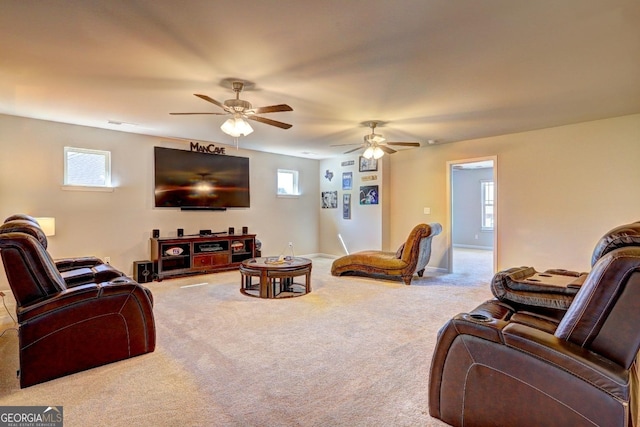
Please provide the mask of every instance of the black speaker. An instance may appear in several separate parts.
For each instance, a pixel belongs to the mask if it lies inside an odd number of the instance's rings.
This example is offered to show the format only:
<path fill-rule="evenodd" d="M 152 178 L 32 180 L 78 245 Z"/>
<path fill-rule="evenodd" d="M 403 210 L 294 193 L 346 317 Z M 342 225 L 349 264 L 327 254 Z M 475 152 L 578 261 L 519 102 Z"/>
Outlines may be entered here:
<path fill-rule="evenodd" d="M 178 228 L 177 231 L 177 236 L 179 237 L 183 237 L 184 235 L 184 230 L 182 228 Z"/>
<path fill-rule="evenodd" d="M 247 226 L 243 226 L 242 229 L 242 233 L 243 235 L 247 235 L 248 233 L 248 228 Z"/>
<path fill-rule="evenodd" d="M 233 235 L 235 231 L 234 228 L 235 227 L 229 227 L 228 229 L 228 233 L 229 235 Z"/>
<path fill-rule="evenodd" d="M 153 262 L 146 260 L 144 261 L 135 261 L 133 270 L 134 274 L 134 280 L 140 283 L 147 283 L 153 281 Z"/>
<path fill-rule="evenodd" d="M 153 229 L 152 232 L 152 237 L 154 238 L 158 238 L 160 237 L 160 233 L 159 229 Z"/>

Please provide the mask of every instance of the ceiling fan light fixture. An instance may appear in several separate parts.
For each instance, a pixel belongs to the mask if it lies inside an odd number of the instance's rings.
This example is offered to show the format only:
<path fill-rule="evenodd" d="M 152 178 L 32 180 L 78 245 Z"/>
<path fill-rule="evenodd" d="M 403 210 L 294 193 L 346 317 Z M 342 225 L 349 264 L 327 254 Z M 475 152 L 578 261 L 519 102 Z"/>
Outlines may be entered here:
<path fill-rule="evenodd" d="M 372 144 L 377 144 L 384 143 L 386 140 L 382 135 L 373 133 L 365 136 L 364 139 L 365 143 Z"/>
<path fill-rule="evenodd" d="M 372 134 L 371 142 L 378 143 L 382 143 L 386 141 L 386 139 L 381 135 L 377 134 L 373 133 L 375 134 Z"/>
<path fill-rule="evenodd" d="M 418 142 L 396 141 L 389 141 L 381 135 L 375 133 L 376 126 L 387 122 L 375 121 L 361 122 L 361 125 L 365 125 L 372 129 L 370 133 L 364 136 L 364 143 L 360 144 L 360 147 L 345 152 L 344 154 L 348 154 L 360 149 L 364 149 L 362 156 L 367 159 L 380 159 L 386 154 L 392 154 L 398 152 L 390 146 L 414 147 L 419 147 L 422 145 Z M 357 145 L 355 144 L 337 144 L 340 145 Z"/>
<path fill-rule="evenodd" d="M 239 98 L 241 90 L 248 85 L 253 88 L 253 83 L 242 81 L 235 79 L 224 79 L 223 83 L 231 86 L 236 95 L 235 99 L 228 99 L 223 103 L 203 94 L 193 94 L 197 97 L 222 109 L 225 112 L 197 112 L 169 113 L 173 115 L 196 115 L 200 114 L 215 115 L 231 115 L 232 117 L 224 122 L 220 128 L 225 133 L 235 138 L 251 134 L 254 130 L 246 119 L 250 119 L 268 125 L 278 127 L 282 129 L 288 129 L 293 126 L 290 124 L 266 118 L 258 115 L 262 114 L 289 111 L 294 111 L 288 104 L 281 104 L 265 106 L 254 109 L 251 103 Z"/>
<path fill-rule="evenodd" d="M 241 117 L 237 116 L 236 117 L 230 118 L 225 121 L 221 127 L 221 130 L 227 134 L 233 137 L 247 136 L 253 132 L 253 130 L 249 123 Z"/>
<path fill-rule="evenodd" d="M 252 104 L 249 102 L 244 100 L 238 99 L 230 99 L 224 101 L 224 105 L 231 108 L 235 111 L 240 112 L 253 109 L 252 108 Z"/>

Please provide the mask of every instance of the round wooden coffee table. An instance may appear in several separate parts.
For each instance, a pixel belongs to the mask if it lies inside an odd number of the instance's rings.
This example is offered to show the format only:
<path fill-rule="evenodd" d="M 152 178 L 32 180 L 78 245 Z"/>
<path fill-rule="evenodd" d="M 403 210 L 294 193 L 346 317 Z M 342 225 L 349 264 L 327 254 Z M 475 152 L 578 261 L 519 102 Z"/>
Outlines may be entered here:
<path fill-rule="evenodd" d="M 283 298 L 301 296 L 311 292 L 310 276 L 312 267 L 311 259 L 297 257 L 286 257 L 282 259 L 275 257 L 261 257 L 244 260 L 239 267 L 241 275 L 241 292 L 246 295 L 263 298 Z M 294 279 L 301 276 L 305 276 L 305 284 L 298 283 Z M 258 277 L 259 281 L 256 285 L 252 282 L 254 277 Z"/>

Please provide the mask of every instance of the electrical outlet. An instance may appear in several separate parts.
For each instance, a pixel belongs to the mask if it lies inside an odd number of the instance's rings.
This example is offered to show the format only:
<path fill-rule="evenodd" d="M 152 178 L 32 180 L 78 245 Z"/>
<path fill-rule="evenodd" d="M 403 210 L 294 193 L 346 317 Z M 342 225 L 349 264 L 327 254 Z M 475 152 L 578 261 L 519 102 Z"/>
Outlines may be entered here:
<path fill-rule="evenodd" d="M 104 261 L 106 264 L 110 264 L 110 257 L 106 257 L 105 256 Z"/>

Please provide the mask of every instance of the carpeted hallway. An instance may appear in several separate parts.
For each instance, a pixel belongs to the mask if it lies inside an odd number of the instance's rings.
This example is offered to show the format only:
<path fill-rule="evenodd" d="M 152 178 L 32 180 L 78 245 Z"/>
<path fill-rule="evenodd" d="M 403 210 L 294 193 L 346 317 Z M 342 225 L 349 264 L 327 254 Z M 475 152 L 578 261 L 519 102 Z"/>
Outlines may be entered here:
<path fill-rule="evenodd" d="M 3 362 L 0 374 L 0 405 L 63 405 L 65 427 L 86 426 L 439 426 L 444 424 L 428 416 L 427 387 L 430 361 L 438 329 L 456 313 L 469 310 L 491 296 L 488 284 L 491 276 L 490 269 L 475 267 L 475 272 L 460 268 L 462 258 L 456 252 L 456 274 L 428 270 L 423 278 L 416 277 L 412 285 L 357 277 L 333 277 L 329 274 L 331 258 L 313 258 L 312 293 L 302 297 L 279 300 L 263 300 L 244 296 L 239 292 L 240 276 L 238 271 L 149 283 L 155 298 L 155 310 L 158 344 L 154 353 L 112 364 L 21 390 L 15 374 L 18 368 L 17 335 L 6 312 L 0 318 L 0 352 Z M 16 312 L 10 294 L 5 299 L 10 312 Z M 470 251 L 467 265 L 474 265 L 477 255 Z"/>

